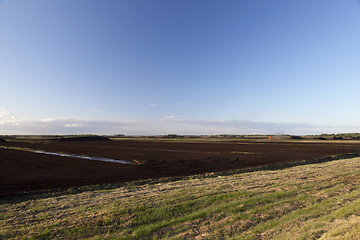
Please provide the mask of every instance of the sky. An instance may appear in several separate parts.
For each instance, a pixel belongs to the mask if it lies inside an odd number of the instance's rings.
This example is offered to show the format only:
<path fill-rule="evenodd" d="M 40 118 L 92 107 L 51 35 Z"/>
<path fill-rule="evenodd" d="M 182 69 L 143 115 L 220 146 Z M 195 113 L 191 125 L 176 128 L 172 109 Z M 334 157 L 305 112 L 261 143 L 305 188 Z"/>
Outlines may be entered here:
<path fill-rule="evenodd" d="M 226 1 L 200 0 L 109 0 L 105 1 L 95 0 L 0 0 L 0 134 L 116 134 L 139 135 L 176 134 L 306 134 L 360 132 L 360 93 L 360 0 L 293 0 L 230 0 Z"/>

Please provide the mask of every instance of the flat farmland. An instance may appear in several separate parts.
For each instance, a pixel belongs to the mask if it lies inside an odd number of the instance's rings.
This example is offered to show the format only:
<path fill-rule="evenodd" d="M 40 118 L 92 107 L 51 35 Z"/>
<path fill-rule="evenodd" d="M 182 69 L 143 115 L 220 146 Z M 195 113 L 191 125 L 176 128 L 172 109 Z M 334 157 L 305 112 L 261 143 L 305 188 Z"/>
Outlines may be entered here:
<path fill-rule="evenodd" d="M 105 141 L 74 141 L 64 142 L 41 139 L 32 140 L 24 139 L 1 143 L 0 154 L 0 194 L 10 194 L 25 191 L 62 188 L 84 185 L 108 183 L 166 177 L 173 177 L 224 171 L 228 171 L 287 162 L 294 162 L 322 158 L 341 154 L 360 153 L 360 143 L 347 141 L 323 141 L 319 142 L 291 141 L 258 141 L 254 142 L 234 141 L 206 141 L 198 142 L 190 140 L 172 141 L 138 139 Z M 80 155 L 130 161 L 133 164 L 123 164 L 36 153 L 31 150 L 38 150 L 50 152 Z"/>

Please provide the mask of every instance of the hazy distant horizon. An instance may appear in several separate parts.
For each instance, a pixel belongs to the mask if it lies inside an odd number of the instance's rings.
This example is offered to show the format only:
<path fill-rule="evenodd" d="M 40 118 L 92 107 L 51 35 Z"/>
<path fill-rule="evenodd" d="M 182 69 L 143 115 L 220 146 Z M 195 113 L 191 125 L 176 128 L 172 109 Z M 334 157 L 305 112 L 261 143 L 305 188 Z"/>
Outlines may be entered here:
<path fill-rule="evenodd" d="M 284 134 L 303 135 L 360 132 L 360 114 L 358 110 L 360 82 L 360 5 L 358 0 L 342 1 L 329 0 L 311 1 L 265 1 L 175 1 L 115 0 L 103 1 L 91 0 L 19 1 L 1 0 L 0 8 L 0 135 L 110 134 L 145 135 L 184 134 L 194 135 L 221 134 Z"/>

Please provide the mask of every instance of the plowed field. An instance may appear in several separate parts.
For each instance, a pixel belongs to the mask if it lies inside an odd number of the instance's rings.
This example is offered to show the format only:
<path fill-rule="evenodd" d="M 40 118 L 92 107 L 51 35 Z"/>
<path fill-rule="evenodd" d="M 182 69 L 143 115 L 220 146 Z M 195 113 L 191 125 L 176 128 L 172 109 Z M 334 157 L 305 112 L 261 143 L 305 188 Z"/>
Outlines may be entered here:
<path fill-rule="evenodd" d="M 199 142 L 173 141 L 119 140 L 121 141 L 91 142 L 67 142 L 45 141 L 30 142 L 26 141 L 2 143 L 2 146 L 12 148 L 23 148 L 53 152 L 108 158 L 132 161 L 131 165 L 104 162 L 35 153 L 28 151 L 0 148 L 0 194 L 8 194 L 21 191 L 29 191 L 43 189 L 112 182 L 126 181 L 174 176 L 181 176 L 212 172 L 238 169 L 278 163 L 314 159 L 338 154 L 353 153 L 360 153 L 360 143 L 343 141 L 335 142 L 271 142 L 267 141 L 259 142 Z"/>

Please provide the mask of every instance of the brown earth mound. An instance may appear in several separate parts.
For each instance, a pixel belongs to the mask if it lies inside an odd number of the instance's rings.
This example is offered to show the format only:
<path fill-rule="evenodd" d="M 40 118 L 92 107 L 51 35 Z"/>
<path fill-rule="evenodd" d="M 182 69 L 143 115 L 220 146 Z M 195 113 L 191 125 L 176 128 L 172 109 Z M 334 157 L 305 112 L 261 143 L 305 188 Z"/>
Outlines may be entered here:
<path fill-rule="evenodd" d="M 52 140 L 63 142 L 69 142 L 86 141 L 112 141 L 108 138 L 103 136 L 82 136 L 78 137 L 68 137 L 53 139 Z"/>

